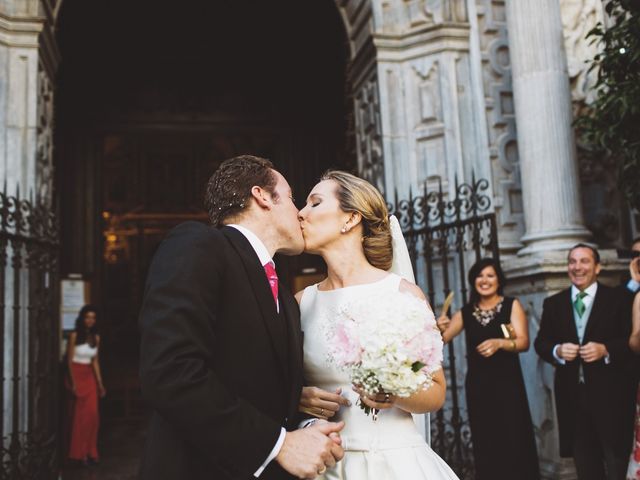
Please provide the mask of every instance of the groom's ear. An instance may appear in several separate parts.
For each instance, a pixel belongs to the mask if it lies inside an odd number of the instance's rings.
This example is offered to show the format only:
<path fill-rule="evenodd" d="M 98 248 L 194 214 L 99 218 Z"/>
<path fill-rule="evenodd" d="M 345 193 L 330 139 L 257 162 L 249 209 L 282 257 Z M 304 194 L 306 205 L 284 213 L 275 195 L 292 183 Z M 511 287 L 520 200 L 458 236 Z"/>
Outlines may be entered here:
<path fill-rule="evenodd" d="M 253 186 L 251 190 L 251 196 L 259 207 L 265 209 L 270 210 L 273 204 L 272 197 L 266 190 L 259 186 Z"/>

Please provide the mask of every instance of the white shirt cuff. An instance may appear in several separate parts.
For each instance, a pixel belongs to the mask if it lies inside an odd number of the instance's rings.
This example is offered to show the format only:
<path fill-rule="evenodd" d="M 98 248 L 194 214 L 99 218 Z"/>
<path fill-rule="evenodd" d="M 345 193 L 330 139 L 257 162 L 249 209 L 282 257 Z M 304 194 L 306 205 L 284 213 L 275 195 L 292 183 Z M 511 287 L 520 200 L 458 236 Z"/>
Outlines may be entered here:
<path fill-rule="evenodd" d="M 566 364 L 566 361 L 557 354 L 557 351 L 560 346 L 560 344 L 558 344 L 553 348 L 552 352 L 553 356 L 559 364 L 564 365 Z"/>
<path fill-rule="evenodd" d="M 316 423 L 319 419 L 317 418 L 309 418 L 311 419 L 306 419 L 300 422 L 298 426 L 299 430 L 300 429 L 306 428 Z"/>
<path fill-rule="evenodd" d="M 286 434 L 286 430 L 281 427 L 280 435 L 275 445 L 271 451 L 269 455 L 262 465 L 253 474 L 255 478 L 258 478 L 271 461 L 278 455 L 281 449 L 285 439 Z"/>
<path fill-rule="evenodd" d="M 604 358 L 604 361 L 606 365 L 610 364 L 611 360 L 610 359 L 610 355 L 606 355 Z"/>
<path fill-rule="evenodd" d="M 626 286 L 628 290 L 629 290 L 633 293 L 637 292 L 640 287 L 640 283 L 634 280 L 635 279 L 630 279 L 627 284 Z"/>

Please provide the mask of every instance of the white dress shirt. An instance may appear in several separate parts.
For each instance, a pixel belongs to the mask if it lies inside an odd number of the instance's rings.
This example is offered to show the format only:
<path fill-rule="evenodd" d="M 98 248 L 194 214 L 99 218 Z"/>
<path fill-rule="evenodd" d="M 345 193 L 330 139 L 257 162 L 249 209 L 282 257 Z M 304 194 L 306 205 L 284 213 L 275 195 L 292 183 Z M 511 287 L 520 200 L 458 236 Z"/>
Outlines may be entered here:
<path fill-rule="evenodd" d="M 597 291 L 598 283 L 594 282 L 583 291 L 587 294 L 582 299 L 585 309 L 582 319 L 585 323 L 585 330 L 586 328 L 586 324 L 589 319 Z M 581 290 L 574 285 L 571 286 L 571 294 L 572 312 L 574 312 L 574 317 L 575 319 L 574 305 L 577 297 Z M 554 347 L 552 353 L 555 359 L 562 365 L 566 364 L 566 361 L 558 355 L 557 351 L 561 345 L 559 344 Z M 603 358 L 607 365 L 610 361 L 609 354 Z M 578 332 L 580 344 L 582 342 L 582 335 Z"/>
<path fill-rule="evenodd" d="M 258 257 L 260 262 L 263 266 L 270 262 L 275 268 L 275 264 L 272 258 L 264 244 L 252 231 L 245 227 L 237 224 L 229 224 L 227 226 L 237 229 L 248 240 Z M 272 450 L 262 465 L 254 473 L 254 477 L 258 478 L 270 462 L 277 456 L 281 449 L 285 439 L 286 434 L 286 430 L 281 427 L 281 431 L 278 439 Z M 279 300 L 276 304 L 279 313 Z"/>

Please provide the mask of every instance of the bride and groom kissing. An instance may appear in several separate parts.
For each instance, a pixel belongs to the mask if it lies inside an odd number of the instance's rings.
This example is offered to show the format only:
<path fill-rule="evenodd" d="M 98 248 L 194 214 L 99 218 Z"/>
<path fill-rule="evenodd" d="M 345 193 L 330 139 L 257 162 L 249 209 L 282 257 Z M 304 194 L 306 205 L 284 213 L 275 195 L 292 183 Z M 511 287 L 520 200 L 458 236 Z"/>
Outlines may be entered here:
<path fill-rule="evenodd" d="M 442 368 L 434 373 L 431 386 L 404 398 L 386 394 L 370 395 L 353 387 L 344 372 L 327 362 L 326 322 L 344 301 L 372 294 L 379 299 L 398 290 L 422 299 L 423 309 L 430 309 L 420 288 L 390 271 L 394 257 L 390 222 L 384 198 L 370 183 L 344 172 L 327 172 L 310 193 L 302 210 L 296 209 L 289 184 L 268 160 L 246 154 L 224 161 L 208 182 L 205 200 L 212 227 L 194 222 L 183 223 L 172 230 L 157 250 L 148 273 L 140 319 L 141 336 L 140 371 L 142 393 L 153 412 L 140 471 L 141 479 L 249 479 L 324 478 L 345 480 L 427 478 L 431 480 L 458 478 L 429 447 L 417 430 L 410 414 L 437 410 L 443 405 L 446 385 Z M 323 256 L 328 268 L 328 278 L 293 296 L 278 280 L 273 259 L 274 254 L 297 255 L 304 251 Z M 375 423 L 354 405 L 357 401 L 382 412 Z"/>

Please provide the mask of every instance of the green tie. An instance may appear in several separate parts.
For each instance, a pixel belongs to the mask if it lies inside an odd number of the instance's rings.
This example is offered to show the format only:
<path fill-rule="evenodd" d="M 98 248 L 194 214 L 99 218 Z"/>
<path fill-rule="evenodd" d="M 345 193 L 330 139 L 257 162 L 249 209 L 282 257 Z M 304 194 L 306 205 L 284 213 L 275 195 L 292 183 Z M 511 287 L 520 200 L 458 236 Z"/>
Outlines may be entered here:
<path fill-rule="evenodd" d="M 585 291 L 580 291 L 576 297 L 574 301 L 574 307 L 580 318 L 585 313 L 586 307 L 582 299 L 588 295 Z"/>

